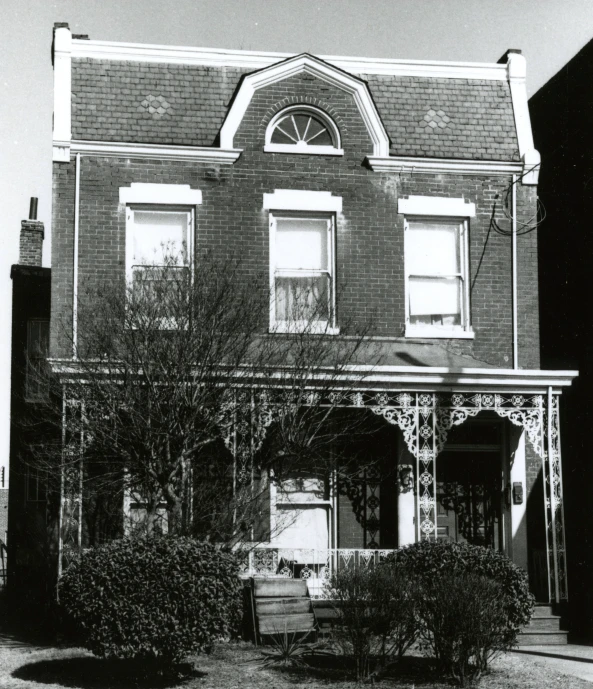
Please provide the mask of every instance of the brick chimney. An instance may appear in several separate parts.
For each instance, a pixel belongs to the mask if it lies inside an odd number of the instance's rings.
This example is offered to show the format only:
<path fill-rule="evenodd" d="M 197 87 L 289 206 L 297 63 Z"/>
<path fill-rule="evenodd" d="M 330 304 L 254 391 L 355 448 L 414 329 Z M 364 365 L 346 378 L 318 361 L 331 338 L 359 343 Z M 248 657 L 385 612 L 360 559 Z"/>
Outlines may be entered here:
<path fill-rule="evenodd" d="M 43 222 L 37 220 L 37 198 L 31 197 L 29 219 L 21 221 L 21 226 L 19 256 L 19 265 L 34 266 L 42 266 L 42 251 L 44 236 L 44 226 Z"/>

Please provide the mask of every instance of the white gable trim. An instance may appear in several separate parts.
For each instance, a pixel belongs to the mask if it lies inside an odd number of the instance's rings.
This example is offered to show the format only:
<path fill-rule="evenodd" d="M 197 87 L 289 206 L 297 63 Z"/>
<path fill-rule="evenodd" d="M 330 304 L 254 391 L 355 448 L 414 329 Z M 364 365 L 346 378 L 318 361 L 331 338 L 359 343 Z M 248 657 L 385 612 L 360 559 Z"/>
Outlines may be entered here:
<path fill-rule="evenodd" d="M 64 27 L 55 29 L 54 42 L 54 94 L 53 117 L 53 162 L 70 162 L 71 122 L 71 69 L 72 41 L 70 29 Z"/>
<path fill-rule="evenodd" d="M 304 72 L 312 75 L 352 95 L 373 143 L 373 156 L 389 156 L 389 139 L 366 85 L 358 79 L 334 67 L 308 55 L 300 55 L 247 76 L 242 82 L 237 95 L 228 113 L 220 133 L 221 149 L 234 149 L 234 138 L 253 96 L 257 90 Z"/>
<path fill-rule="evenodd" d="M 220 67 L 224 66 L 255 70 L 264 68 L 294 56 L 290 53 L 263 51 L 254 51 L 148 44 L 141 44 L 80 39 L 73 39 L 73 57 L 159 63 L 198 65 Z M 506 64 L 472 62 L 400 59 L 321 55 L 321 59 L 349 72 L 357 74 L 477 79 L 503 81 L 507 80 L 507 68 Z"/>
<path fill-rule="evenodd" d="M 463 198 L 431 197 L 430 196 L 411 196 L 406 199 L 398 199 L 398 213 L 409 215 L 446 216 L 453 217 L 475 217 L 476 213 L 475 204 L 466 202 Z"/>
<path fill-rule="evenodd" d="M 278 189 L 271 193 L 264 193 L 263 206 L 264 210 L 314 211 L 331 212 L 342 213 L 342 197 L 336 196 L 332 196 L 331 192 L 319 191 L 295 190 Z"/>
<path fill-rule="evenodd" d="M 143 183 L 132 183 L 130 187 L 119 187 L 119 202 L 122 204 L 130 204 L 134 203 L 172 205 L 184 205 L 193 206 L 202 204 L 202 192 L 199 190 L 191 189 L 189 185 L 165 184 Z"/>
<path fill-rule="evenodd" d="M 523 55 L 516 53 L 510 53 L 508 57 L 508 76 L 520 157 L 523 161 L 523 175 L 521 181 L 523 185 L 537 185 L 538 181 L 540 165 L 540 156 L 534 146 L 526 88 L 526 61 Z"/>

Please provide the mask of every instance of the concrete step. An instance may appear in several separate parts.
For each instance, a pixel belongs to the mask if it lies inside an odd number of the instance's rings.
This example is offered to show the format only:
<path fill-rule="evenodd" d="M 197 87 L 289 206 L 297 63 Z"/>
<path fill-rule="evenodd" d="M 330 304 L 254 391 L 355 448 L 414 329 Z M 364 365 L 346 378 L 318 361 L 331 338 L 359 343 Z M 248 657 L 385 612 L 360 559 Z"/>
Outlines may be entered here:
<path fill-rule="evenodd" d="M 521 632 L 518 637 L 517 642 L 519 646 L 559 645 L 563 645 L 567 644 L 567 638 L 568 632 L 559 630 L 560 631 L 548 631 L 526 632 Z"/>
<path fill-rule="evenodd" d="M 266 615 L 258 618 L 259 634 L 283 634 L 285 631 L 289 633 L 295 632 L 308 631 L 314 629 L 315 625 L 315 619 L 313 613 L 297 614 Z"/>
<path fill-rule="evenodd" d="M 541 631 L 560 631 L 560 624 L 561 618 L 558 616 L 553 616 L 546 617 L 540 616 L 532 618 L 530 622 L 523 630 L 524 632 Z"/>
<path fill-rule="evenodd" d="M 311 600 L 308 598 L 255 598 L 255 608 L 258 616 L 269 615 L 279 615 L 288 614 L 309 613 L 311 610 Z"/>
<path fill-rule="evenodd" d="M 254 579 L 254 596 L 256 599 L 261 597 L 268 598 L 308 597 L 308 591 L 306 581 L 298 579 L 271 579 L 265 579 Z"/>
<path fill-rule="evenodd" d="M 537 617 L 548 617 L 553 616 L 553 610 L 551 605 L 543 604 L 536 604 L 533 613 L 532 618 Z"/>

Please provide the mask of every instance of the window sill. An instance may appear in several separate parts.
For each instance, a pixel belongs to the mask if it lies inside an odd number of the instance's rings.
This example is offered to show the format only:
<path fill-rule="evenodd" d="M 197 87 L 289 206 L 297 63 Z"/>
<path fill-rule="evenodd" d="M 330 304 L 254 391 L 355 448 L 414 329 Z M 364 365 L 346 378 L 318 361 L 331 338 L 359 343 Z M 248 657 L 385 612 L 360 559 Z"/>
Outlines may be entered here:
<path fill-rule="evenodd" d="M 425 339 L 475 339 L 475 334 L 473 330 L 449 329 L 436 326 L 412 326 L 408 325 L 405 329 L 405 337 Z"/>
<path fill-rule="evenodd" d="M 270 324 L 269 333 L 272 334 L 289 334 L 306 333 L 318 335 L 339 335 L 340 331 L 339 327 L 334 327 L 330 326 L 325 323 L 289 323 L 277 322 Z"/>
<path fill-rule="evenodd" d="M 344 150 L 332 147 L 332 146 L 300 146 L 289 144 L 266 144 L 264 147 L 264 152 L 273 153 L 284 153 L 297 154 L 314 155 L 337 156 L 344 156 Z"/>
<path fill-rule="evenodd" d="M 314 499 L 308 500 L 300 499 L 293 501 L 285 499 L 276 501 L 276 507 L 284 508 L 305 507 L 317 507 L 332 506 L 332 501 L 323 499 Z"/>

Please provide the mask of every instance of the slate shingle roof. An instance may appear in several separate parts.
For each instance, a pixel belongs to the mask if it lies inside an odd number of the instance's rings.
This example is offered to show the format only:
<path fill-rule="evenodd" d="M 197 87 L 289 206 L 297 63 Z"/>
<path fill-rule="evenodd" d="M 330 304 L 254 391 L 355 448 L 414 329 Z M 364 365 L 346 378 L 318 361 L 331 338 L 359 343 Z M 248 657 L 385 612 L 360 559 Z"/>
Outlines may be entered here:
<path fill-rule="evenodd" d="M 134 62 L 75 58 L 72 62 L 72 130 L 74 139 L 205 146 L 213 145 L 241 76 L 251 70 L 235 68 Z M 508 82 L 418 77 L 359 75 L 367 83 L 391 140 L 391 155 L 398 155 L 495 160 L 518 160 L 518 149 Z"/>

